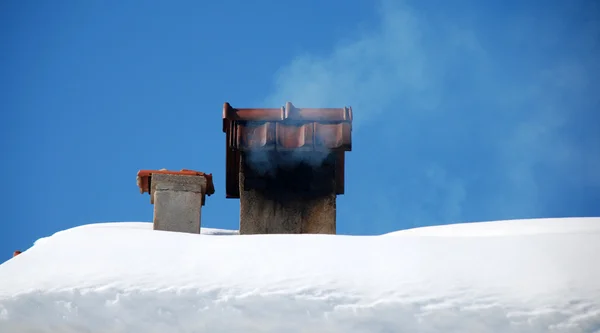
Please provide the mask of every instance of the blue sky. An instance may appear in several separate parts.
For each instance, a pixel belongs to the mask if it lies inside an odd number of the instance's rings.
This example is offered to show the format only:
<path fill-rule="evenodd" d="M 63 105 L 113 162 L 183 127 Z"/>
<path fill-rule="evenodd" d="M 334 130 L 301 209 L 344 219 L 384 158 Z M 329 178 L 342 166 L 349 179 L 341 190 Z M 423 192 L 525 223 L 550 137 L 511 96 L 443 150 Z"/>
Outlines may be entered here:
<path fill-rule="evenodd" d="M 13 250 L 29 248 L 36 239 L 77 225 L 109 221 L 152 221 L 152 210 L 148 194 L 140 195 L 134 180 L 138 169 L 195 169 L 214 174 L 216 191 L 203 210 L 203 227 L 238 228 L 240 201 L 224 198 L 224 135 L 221 131 L 221 109 L 226 100 L 236 107 L 279 107 L 289 100 L 299 107 L 354 107 L 353 151 L 347 154 L 346 194 L 338 198 L 338 234 L 377 234 L 405 228 L 461 222 L 522 218 L 577 216 L 600 216 L 600 61 L 600 6 L 592 1 L 380 1 L 120 1 L 1 1 L 0 6 L 0 104 L 1 108 L 0 137 L 3 182 L 0 260 L 9 258 Z"/>

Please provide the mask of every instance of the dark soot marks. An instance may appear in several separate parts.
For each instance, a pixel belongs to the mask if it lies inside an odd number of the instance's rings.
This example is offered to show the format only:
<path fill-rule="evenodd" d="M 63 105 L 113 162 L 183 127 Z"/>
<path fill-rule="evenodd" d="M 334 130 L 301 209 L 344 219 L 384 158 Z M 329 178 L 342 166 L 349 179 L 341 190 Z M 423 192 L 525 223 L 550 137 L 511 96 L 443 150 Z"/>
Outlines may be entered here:
<path fill-rule="evenodd" d="M 264 155 L 260 159 L 248 158 L 241 159 L 244 161 L 245 183 L 243 187 L 247 190 L 258 190 L 265 198 L 276 201 L 301 200 L 314 199 L 331 194 L 335 191 L 335 156 L 332 154 L 316 152 L 302 152 L 284 153 L 276 152 L 260 152 Z"/>

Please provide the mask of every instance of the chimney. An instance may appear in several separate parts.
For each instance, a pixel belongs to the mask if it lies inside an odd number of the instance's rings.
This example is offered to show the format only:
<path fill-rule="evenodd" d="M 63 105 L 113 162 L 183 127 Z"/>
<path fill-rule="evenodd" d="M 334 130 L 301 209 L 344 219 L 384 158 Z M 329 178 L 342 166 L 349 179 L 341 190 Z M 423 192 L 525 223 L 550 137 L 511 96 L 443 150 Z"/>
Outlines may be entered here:
<path fill-rule="evenodd" d="M 344 193 L 344 153 L 351 150 L 352 109 L 348 107 L 338 108 L 297 108 L 289 102 L 283 108 L 255 108 L 237 109 L 225 102 L 223 110 L 223 130 L 226 134 L 226 198 L 240 198 L 240 234 L 310 233 L 321 234 L 336 234 L 336 196 Z"/>
<path fill-rule="evenodd" d="M 161 170 L 139 170 L 137 177 L 137 184 L 141 193 L 150 193 L 150 203 L 154 205 L 153 229 L 157 230 L 194 233 L 199 234 L 201 226 L 201 207 L 205 205 L 206 195 L 212 195 L 215 191 L 211 174 L 191 170 L 171 171 L 163 169 Z"/>

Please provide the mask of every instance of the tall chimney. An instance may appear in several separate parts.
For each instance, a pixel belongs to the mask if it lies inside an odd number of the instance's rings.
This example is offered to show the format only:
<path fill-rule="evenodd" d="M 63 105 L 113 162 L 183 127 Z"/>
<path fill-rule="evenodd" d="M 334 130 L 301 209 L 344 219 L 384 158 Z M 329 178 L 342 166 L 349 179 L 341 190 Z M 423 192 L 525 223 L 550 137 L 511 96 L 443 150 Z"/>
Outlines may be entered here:
<path fill-rule="evenodd" d="M 352 109 L 348 107 L 338 108 L 296 108 L 289 101 L 284 108 L 255 108 L 237 109 L 225 102 L 223 110 L 223 130 L 226 134 L 226 198 L 240 198 L 240 234 L 307 233 L 336 234 L 336 196 L 344 193 L 344 153 L 351 150 Z"/>

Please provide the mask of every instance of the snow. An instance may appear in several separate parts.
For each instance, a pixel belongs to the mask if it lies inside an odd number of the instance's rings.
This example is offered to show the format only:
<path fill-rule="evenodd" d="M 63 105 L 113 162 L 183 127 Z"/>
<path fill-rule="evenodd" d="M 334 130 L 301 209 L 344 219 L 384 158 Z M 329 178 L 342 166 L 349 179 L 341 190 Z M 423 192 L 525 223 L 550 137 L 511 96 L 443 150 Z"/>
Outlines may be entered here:
<path fill-rule="evenodd" d="M 238 235 L 236 231 L 203 228 L 203 235 L 154 231 L 150 223 L 125 222 L 92 224 L 69 229 L 39 240 L 31 248 L 0 266 L 0 332 L 482 332 L 600 332 L 600 218 L 565 218 L 472 223 L 412 229 L 376 236 L 310 235 Z"/>

